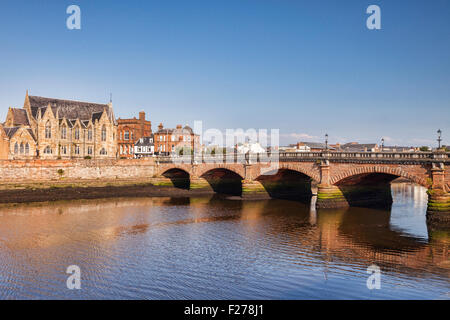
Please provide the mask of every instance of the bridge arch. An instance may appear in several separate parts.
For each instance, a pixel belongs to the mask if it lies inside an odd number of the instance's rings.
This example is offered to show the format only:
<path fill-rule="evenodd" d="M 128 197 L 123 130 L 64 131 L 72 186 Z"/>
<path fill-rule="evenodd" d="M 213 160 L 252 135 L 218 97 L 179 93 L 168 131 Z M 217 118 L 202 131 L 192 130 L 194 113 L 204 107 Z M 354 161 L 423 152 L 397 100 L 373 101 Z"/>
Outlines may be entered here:
<path fill-rule="evenodd" d="M 212 188 L 214 192 L 218 193 L 231 195 L 238 196 L 242 196 L 242 184 L 243 176 L 236 172 L 225 167 L 218 167 L 214 168 L 211 168 L 208 170 L 203 171 L 199 177 L 206 180 Z"/>
<path fill-rule="evenodd" d="M 350 170 L 347 170 L 341 173 L 334 175 L 330 178 L 330 184 L 337 185 L 343 182 L 347 179 L 353 177 L 370 174 L 381 174 L 393 176 L 394 178 L 401 177 L 408 179 L 415 183 L 427 188 L 429 187 L 426 177 L 420 177 L 416 175 L 409 173 L 398 167 L 396 168 L 381 166 L 363 166 L 359 167 L 356 167 Z"/>
<path fill-rule="evenodd" d="M 284 170 L 288 170 L 297 172 L 310 177 L 313 181 L 318 182 L 320 181 L 320 172 L 318 167 L 313 163 L 296 163 L 278 162 L 278 169 L 274 169 L 273 167 L 261 167 L 260 171 L 260 175 L 258 177 L 270 175 L 277 174 L 277 171 Z"/>
<path fill-rule="evenodd" d="M 303 202 L 310 202 L 312 195 L 312 182 L 315 180 L 311 176 L 299 170 L 284 168 L 280 168 L 266 171 L 255 179 L 257 181 L 262 185 L 267 193 L 273 198 L 296 200 Z"/>
<path fill-rule="evenodd" d="M 174 187 L 189 190 L 190 188 L 190 176 L 189 172 L 181 168 L 175 167 L 171 168 L 169 168 L 162 173 L 161 175 L 166 178 L 170 179 Z"/>

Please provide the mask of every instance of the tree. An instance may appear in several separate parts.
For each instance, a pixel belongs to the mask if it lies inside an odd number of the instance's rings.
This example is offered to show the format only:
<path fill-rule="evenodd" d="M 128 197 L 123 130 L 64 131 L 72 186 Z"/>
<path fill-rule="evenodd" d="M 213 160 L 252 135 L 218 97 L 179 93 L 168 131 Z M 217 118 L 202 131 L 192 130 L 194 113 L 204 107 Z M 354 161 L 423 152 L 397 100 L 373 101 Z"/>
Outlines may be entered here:
<path fill-rule="evenodd" d="M 421 146 L 419 150 L 424 152 L 429 151 L 429 147 L 425 146 L 422 146 L 422 148 Z"/>

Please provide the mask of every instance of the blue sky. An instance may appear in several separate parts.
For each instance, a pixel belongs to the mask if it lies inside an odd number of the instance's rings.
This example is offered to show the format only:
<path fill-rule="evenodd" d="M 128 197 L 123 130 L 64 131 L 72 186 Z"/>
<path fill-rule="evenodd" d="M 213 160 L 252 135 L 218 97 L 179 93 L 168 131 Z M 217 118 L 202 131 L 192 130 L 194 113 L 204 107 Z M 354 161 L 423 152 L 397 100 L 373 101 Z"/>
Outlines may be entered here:
<path fill-rule="evenodd" d="M 170 127 L 202 119 L 204 128 L 279 128 L 283 144 L 298 141 L 322 141 L 325 133 L 329 134 L 331 142 L 359 141 L 364 142 L 378 142 L 384 136 L 388 144 L 434 145 L 438 128 L 442 129 L 444 142 L 450 144 L 450 0 L 418 1 L 368 1 L 358 0 L 311 1 L 289 0 L 131 1 L 71 0 L 39 1 L 3 0 L 0 5 L 0 116 L 3 121 L 9 106 L 22 106 L 26 88 L 34 95 L 101 102 L 107 102 L 112 91 L 116 117 L 133 117 L 142 109 L 147 112 L 155 128 L 160 121 Z M 67 30 L 66 25 L 66 9 L 71 3 L 81 7 L 81 30 Z M 381 7 L 381 30 L 367 30 L 366 25 L 366 9 L 371 3 Z"/>

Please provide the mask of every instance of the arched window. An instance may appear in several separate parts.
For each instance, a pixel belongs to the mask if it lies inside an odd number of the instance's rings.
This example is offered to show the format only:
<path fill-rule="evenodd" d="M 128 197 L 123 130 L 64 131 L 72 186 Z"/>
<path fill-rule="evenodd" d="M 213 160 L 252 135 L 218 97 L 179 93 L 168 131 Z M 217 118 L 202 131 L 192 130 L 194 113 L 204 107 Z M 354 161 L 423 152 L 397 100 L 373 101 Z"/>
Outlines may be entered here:
<path fill-rule="evenodd" d="M 52 154 L 52 150 L 50 146 L 46 146 L 46 148 L 44 150 L 44 154 Z"/>
<path fill-rule="evenodd" d="M 105 149 L 106 148 L 102 148 L 100 151 L 100 155 L 106 155 L 107 153 Z"/>
<path fill-rule="evenodd" d="M 46 125 L 45 126 L 45 137 L 46 139 L 50 139 L 51 137 L 51 126 L 50 121 L 47 121 Z"/>
<path fill-rule="evenodd" d="M 102 141 L 106 141 L 106 129 L 105 125 L 102 126 L 101 139 Z"/>
<path fill-rule="evenodd" d="M 27 144 L 26 142 L 25 149 L 25 154 L 27 154 L 28 156 L 30 149 L 28 142 Z"/>
<path fill-rule="evenodd" d="M 78 126 L 75 128 L 75 132 L 74 136 L 75 140 L 79 140 L 80 138 L 80 130 Z"/>
<path fill-rule="evenodd" d="M 61 139 L 66 139 L 67 137 L 67 128 L 65 124 L 63 124 L 63 126 L 61 128 Z"/>
<path fill-rule="evenodd" d="M 19 147 L 17 141 L 14 146 L 14 153 L 17 154 L 18 154 L 19 151 Z"/>
<path fill-rule="evenodd" d="M 24 145 L 22 142 L 20 145 L 20 154 L 24 154 Z"/>
<path fill-rule="evenodd" d="M 76 145 L 75 148 L 75 154 L 79 155 L 80 153 L 80 149 L 79 145 Z"/>

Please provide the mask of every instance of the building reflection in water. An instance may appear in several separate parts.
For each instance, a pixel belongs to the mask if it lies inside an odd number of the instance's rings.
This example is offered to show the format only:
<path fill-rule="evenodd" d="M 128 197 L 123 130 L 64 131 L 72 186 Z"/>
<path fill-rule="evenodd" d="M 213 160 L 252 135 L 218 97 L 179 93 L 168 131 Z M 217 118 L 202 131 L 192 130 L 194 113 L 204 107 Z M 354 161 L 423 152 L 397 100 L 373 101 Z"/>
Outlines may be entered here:
<path fill-rule="evenodd" d="M 450 268 L 448 252 L 449 238 L 446 232 L 427 236 L 425 218 L 427 198 L 424 188 L 404 183 L 392 185 L 394 204 L 391 211 L 359 208 L 316 211 L 314 202 L 309 206 L 297 202 L 281 200 L 249 201 L 229 200 L 219 196 L 200 198 L 132 198 L 61 202 L 32 205 L 4 206 L 0 207 L 0 284 L 10 289 L 11 297 L 66 297 L 57 283 L 65 279 L 64 266 L 81 263 L 89 279 L 87 286 L 100 297 L 123 297 L 129 287 L 150 279 L 157 285 L 149 295 L 159 298 L 167 297 L 168 292 L 161 292 L 161 287 L 173 285 L 179 291 L 180 281 L 191 283 L 191 293 L 198 289 L 197 299 L 202 297 L 201 286 L 212 286 L 219 273 L 233 283 L 252 283 L 252 276 L 266 277 L 278 285 L 279 274 L 296 274 L 301 272 L 306 281 L 329 281 L 338 275 L 350 279 L 356 275 L 365 275 L 365 268 L 374 263 L 397 279 L 419 279 L 428 278 L 448 281 Z M 124 270 L 124 288 L 116 291 L 107 281 L 118 270 Z M 13 285 L 1 283 L 6 276 Z M 313 294 L 313 288 L 301 294 Z M 135 297 L 131 288 L 130 297 Z"/>

